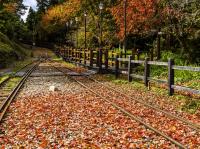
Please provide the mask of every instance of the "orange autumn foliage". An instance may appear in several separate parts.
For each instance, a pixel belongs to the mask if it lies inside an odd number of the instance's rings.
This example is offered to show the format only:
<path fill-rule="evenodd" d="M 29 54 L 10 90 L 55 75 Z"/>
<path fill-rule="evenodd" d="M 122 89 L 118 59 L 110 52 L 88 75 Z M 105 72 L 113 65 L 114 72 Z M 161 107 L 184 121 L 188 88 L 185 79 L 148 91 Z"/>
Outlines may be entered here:
<path fill-rule="evenodd" d="M 156 7 L 157 7 L 158 0 L 127 0 L 127 32 L 130 33 L 134 33 L 141 34 L 149 30 L 152 23 L 155 23 Z M 114 17 L 115 18 L 120 30 L 117 34 L 120 39 L 123 39 L 124 37 L 124 3 L 122 0 L 118 5 L 111 8 L 111 11 Z"/>
<path fill-rule="evenodd" d="M 17 3 L 10 3 L 12 2 L 3 4 L 4 8 L 4 10 L 10 13 L 16 13 L 17 5 Z"/>
<path fill-rule="evenodd" d="M 74 15 L 75 11 L 76 13 L 79 8 L 80 8 L 81 0 L 71 0 L 67 1 L 59 5 L 57 5 L 47 10 L 45 14 L 43 15 L 42 20 L 42 24 L 44 28 L 49 26 L 50 25 L 60 24 L 64 24 L 70 17 Z"/>

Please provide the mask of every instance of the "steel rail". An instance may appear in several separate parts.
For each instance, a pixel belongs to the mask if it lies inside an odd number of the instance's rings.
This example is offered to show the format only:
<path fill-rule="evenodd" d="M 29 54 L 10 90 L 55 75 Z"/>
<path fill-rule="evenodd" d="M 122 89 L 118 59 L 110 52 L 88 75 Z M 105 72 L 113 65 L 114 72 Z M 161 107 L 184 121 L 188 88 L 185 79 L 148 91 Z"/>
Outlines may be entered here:
<path fill-rule="evenodd" d="M 22 87 L 25 82 L 31 74 L 39 64 L 39 62 L 37 63 L 26 72 L 23 77 L 17 85 L 6 99 L 4 100 L 0 106 L 0 123 L 1 123 L 4 116 L 7 110 L 11 103 L 18 93 L 19 91 Z"/>
<path fill-rule="evenodd" d="M 182 144 L 169 136 L 165 134 L 159 130 L 144 122 L 141 117 L 135 116 L 123 108 L 119 106 L 115 103 L 109 100 L 104 96 L 101 96 L 103 95 L 97 93 L 92 89 L 81 82 L 77 80 L 71 76 L 69 75 L 65 72 L 54 66 L 56 69 L 64 73 L 68 77 L 72 80 L 73 80 L 91 92 L 101 98 L 105 101 L 109 103 L 114 107 L 126 115 L 130 118 L 140 123 L 146 127 L 148 129 L 153 131 L 166 139 L 177 146 L 182 149 L 186 149 L 186 147 Z"/>
<path fill-rule="evenodd" d="M 31 62 L 27 64 L 12 74 L 7 77 L 9 78 L 7 78 L 3 81 L 0 83 L 0 88 L 2 85 L 3 84 L 10 79 L 15 75 L 21 71 L 22 70 L 26 68 L 26 67 L 31 65 L 35 62 L 37 61 L 32 61 L 34 62 Z"/>
<path fill-rule="evenodd" d="M 88 76 L 84 76 L 87 77 L 89 79 L 93 80 L 93 81 L 102 85 L 107 88 L 112 90 L 120 94 L 129 99 L 133 100 L 146 106 L 153 109 L 163 113 L 168 116 L 172 118 L 176 119 L 182 122 L 191 128 L 199 132 L 200 132 L 200 125 L 193 123 L 185 119 L 175 115 L 162 109 L 157 106 L 151 104 L 147 102 L 142 101 L 144 100 L 134 99 L 134 98 L 130 96 L 120 92 L 119 90 L 115 89 L 114 89 L 111 87 L 107 86 L 103 83 Z"/>
<path fill-rule="evenodd" d="M 171 113 L 166 111 L 167 110 L 164 110 L 157 106 L 151 104 L 145 101 L 145 103 L 143 100 L 135 99 L 132 97 L 123 93 L 122 93 L 118 90 L 108 86 L 101 82 L 95 79 L 88 76 L 89 75 L 85 75 L 82 73 L 78 73 L 81 74 L 91 80 L 104 86 L 105 87 L 114 91 L 121 95 L 122 95 L 127 98 L 135 101 L 146 106 L 147 107 L 151 108 L 157 111 L 161 112 L 171 118 L 177 119 L 178 120 L 185 124 L 191 128 L 199 132 L 200 132 L 200 125 L 197 124 L 189 121 L 186 119 L 182 118 L 179 116 L 177 116 Z M 73 71 L 73 70 L 69 68 L 65 68 L 71 71 Z"/>

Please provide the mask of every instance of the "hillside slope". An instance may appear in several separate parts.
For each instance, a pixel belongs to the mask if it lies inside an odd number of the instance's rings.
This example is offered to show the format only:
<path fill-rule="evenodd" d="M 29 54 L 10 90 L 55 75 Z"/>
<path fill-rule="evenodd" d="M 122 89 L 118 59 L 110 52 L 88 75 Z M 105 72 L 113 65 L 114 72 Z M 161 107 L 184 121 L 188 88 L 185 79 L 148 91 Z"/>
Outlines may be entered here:
<path fill-rule="evenodd" d="M 23 60 L 25 57 L 26 56 L 30 53 L 30 51 L 25 49 L 18 44 L 10 40 L 9 39 L 8 37 L 0 32 L 0 68 L 2 68 L 6 67 L 6 65 L 10 64 L 15 61 L 18 60 Z"/>

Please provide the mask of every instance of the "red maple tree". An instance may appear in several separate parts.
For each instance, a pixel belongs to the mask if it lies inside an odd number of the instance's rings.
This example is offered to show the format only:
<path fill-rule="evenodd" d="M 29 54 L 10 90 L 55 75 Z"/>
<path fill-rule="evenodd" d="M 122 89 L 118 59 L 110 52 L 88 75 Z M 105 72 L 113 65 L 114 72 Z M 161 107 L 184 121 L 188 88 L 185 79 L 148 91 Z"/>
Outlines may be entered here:
<path fill-rule="evenodd" d="M 155 24 L 159 24 L 160 22 L 160 15 L 159 17 L 157 16 L 159 9 L 158 11 L 158 6 L 159 0 L 127 0 L 127 33 L 143 34 L 144 33 L 150 30 Z M 123 40 L 124 36 L 124 1 L 121 1 L 119 4 L 111 8 L 111 11 L 114 17 L 115 18 L 120 30 L 119 31 L 117 34 L 119 38 Z"/>

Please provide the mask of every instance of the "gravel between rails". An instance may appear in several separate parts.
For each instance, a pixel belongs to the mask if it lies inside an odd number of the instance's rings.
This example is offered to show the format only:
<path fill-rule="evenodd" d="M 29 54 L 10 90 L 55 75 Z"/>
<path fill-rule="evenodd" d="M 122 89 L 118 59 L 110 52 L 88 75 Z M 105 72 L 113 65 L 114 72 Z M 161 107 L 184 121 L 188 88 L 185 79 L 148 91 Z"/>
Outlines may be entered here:
<path fill-rule="evenodd" d="M 53 76 L 62 72 L 58 72 L 54 67 L 50 66 L 49 62 L 45 63 L 41 63 L 37 69 L 32 73 L 32 77 L 29 77 L 29 78 L 26 82 L 22 90 L 19 95 L 20 97 L 29 96 L 33 96 L 39 94 L 48 94 L 52 92 L 49 90 L 51 86 L 55 86 L 55 90 L 60 92 L 63 93 L 73 93 L 81 91 L 81 89 L 75 82 L 71 82 L 71 80 L 67 77 L 63 75 L 64 76 Z M 48 76 L 49 73 L 52 76 Z M 40 75 L 40 77 L 37 76 Z M 36 78 L 35 76 L 36 74 Z"/>

